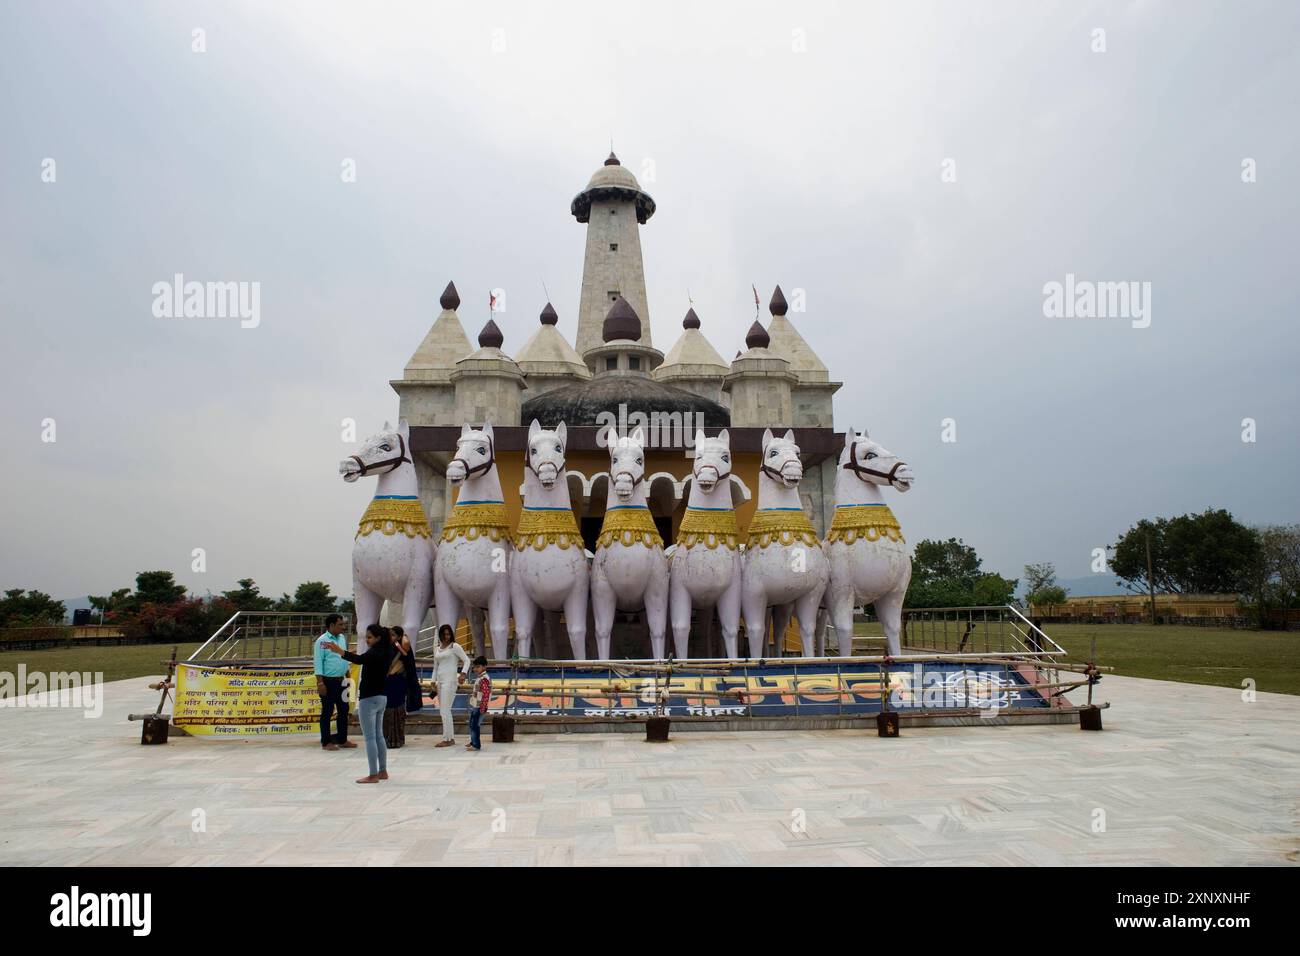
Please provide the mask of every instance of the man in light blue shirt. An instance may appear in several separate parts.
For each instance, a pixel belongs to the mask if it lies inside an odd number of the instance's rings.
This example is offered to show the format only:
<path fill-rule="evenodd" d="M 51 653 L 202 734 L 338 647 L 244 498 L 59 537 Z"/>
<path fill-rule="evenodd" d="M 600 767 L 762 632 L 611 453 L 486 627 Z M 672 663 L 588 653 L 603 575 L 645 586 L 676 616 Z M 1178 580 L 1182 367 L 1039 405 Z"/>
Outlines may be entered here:
<path fill-rule="evenodd" d="M 358 744 L 347 740 L 347 733 L 349 708 L 343 692 L 343 682 L 349 671 L 349 665 L 339 654 L 327 652 L 324 648 L 325 643 L 338 644 L 347 649 L 347 638 L 343 635 L 344 625 L 342 614 L 329 614 L 326 619 L 326 631 L 314 641 L 313 656 L 317 687 L 322 703 L 322 707 L 319 721 L 322 749 L 332 751 L 356 748 Z M 331 717 L 336 714 L 336 733 L 331 736 L 330 730 Z"/>

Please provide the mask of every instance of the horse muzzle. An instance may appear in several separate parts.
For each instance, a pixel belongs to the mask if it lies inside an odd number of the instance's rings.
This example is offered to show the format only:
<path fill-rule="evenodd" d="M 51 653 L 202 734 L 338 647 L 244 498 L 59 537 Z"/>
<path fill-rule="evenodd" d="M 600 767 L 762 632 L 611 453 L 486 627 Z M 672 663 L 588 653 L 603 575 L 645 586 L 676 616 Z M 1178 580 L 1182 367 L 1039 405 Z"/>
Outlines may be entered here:
<path fill-rule="evenodd" d="M 720 475 L 719 471 L 715 466 L 707 465 L 702 467 L 694 476 L 696 481 L 702 490 L 707 492 L 712 490 L 717 485 Z"/>
<path fill-rule="evenodd" d="M 536 474 L 538 479 L 544 488 L 550 489 L 554 486 L 559 475 L 559 468 L 555 463 L 547 461 L 537 467 Z"/>
<path fill-rule="evenodd" d="M 621 472 L 614 476 L 613 484 L 614 492 L 620 500 L 626 500 L 631 497 L 635 485 L 635 481 L 632 475 L 628 472 Z"/>
<path fill-rule="evenodd" d="M 458 485 L 466 479 L 468 470 L 465 464 L 458 460 L 454 460 L 447 465 L 446 475 L 447 480 L 454 485 Z"/>
<path fill-rule="evenodd" d="M 790 461 L 783 466 L 780 473 L 783 481 L 787 488 L 794 488 L 801 482 L 804 473 L 801 464 L 797 461 Z"/>
<path fill-rule="evenodd" d="M 347 458 L 339 462 L 339 473 L 343 480 L 348 483 L 356 482 L 362 476 L 362 469 L 353 458 Z"/>

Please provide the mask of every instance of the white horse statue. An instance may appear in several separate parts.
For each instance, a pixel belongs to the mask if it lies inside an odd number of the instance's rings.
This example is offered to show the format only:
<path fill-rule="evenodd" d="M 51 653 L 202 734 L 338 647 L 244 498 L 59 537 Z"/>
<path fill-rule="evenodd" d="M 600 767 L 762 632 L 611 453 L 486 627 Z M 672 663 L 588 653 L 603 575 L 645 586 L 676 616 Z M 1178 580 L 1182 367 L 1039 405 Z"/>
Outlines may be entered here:
<path fill-rule="evenodd" d="M 847 430 L 835 486 L 836 509 L 824 547 L 830 563 L 830 580 L 825 600 L 839 641 L 840 656 L 852 655 L 853 614 L 856 606 L 872 602 L 884 631 L 888 653 L 896 657 L 900 652 L 901 609 L 911 576 L 911 563 L 899 524 L 881 495 L 881 486 L 892 486 L 905 493 L 910 489 L 914 478 L 911 468 L 864 433 Z"/>
<path fill-rule="evenodd" d="M 689 496 L 671 561 L 669 606 L 676 653 L 679 659 L 687 658 L 692 608 L 707 609 L 710 615 L 716 605 L 727 658 L 737 658 L 737 639 L 741 606 L 741 565 L 739 533 L 731 492 L 732 463 L 728 431 L 724 430 L 715 438 L 706 438 L 702 430 L 697 430 L 693 440 L 695 456 Z"/>
<path fill-rule="evenodd" d="M 535 418 L 531 423 L 525 461 L 522 510 L 515 536 L 516 553 L 510 564 L 510 593 L 515 625 L 516 653 L 521 657 L 531 657 L 532 641 L 540 610 L 564 612 L 565 624 L 575 660 L 585 656 L 589 572 L 583 541 L 573 512 L 566 477 L 565 446 L 568 431 L 562 421 L 554 431 L 544 430 Z"/>
<path fill-rule="evenodd" d="M 668 592 L 668 570 L 663 551 L 663 543 L 647 505 L 647 491 L 643 480 L 645 471 L 644 432 L 639 426 L 630 437 L 617 437 L 612 428 L 608 433 L 611 462 L 605 515 L 591 567 L 591 598 L 599 659 L 609 660 L 612 629 L 616 610 L 633 611 L 644 610 L 651 640 L 652 655 L 656 659 L 664 659 Z"/>
<path fill-rule="evenodd" d="M 363 635 L 366 627 L 379 622 L 384 599 L 401 603 L 405 633 L 414 636 L 419 632 L 433 592 L 432 573 L 436 553 L 431 530 L 417 496 L 416 476 L 409 448 L 409 427 L 403 419 L 395 431 L 386 422 L 382 431 L 364 441 L 356 454 L 343 460 L 338 467 L 344 482 L 352 483 L 367 475 L 378 475 L 375 496 L 361 518 L 353 545 L 352 566 L 356 632 Z"/>
<path fill-rule="evenodd" d="M 766 628 L 767 607 L 791 605 L 798 620 L 804 657 L 814 657 L 817 614 L 829 577 L 829 566 L 813 527 L 804 512 L 798 489 L 804 473 L 792 430 L 779 439 L 768 429 L 763 434 L 757 508 L 750 523 L 742 576 L 742 604 L 752 657 L 761 657 Z M 777 633 L 778 642 L 785 635 Z"/>
<path fill-rule="evenodd" d="M 434 565 L 434 590 L 439 623 L 457 627 L 463 611 L 486 609 L 495 660 L 508 660 L 510 605 L 510 533 L 496 461 L 492 426 L 489 422 L 480 432 L 465 424 L 458 439 L 456 453 L 446 469 L 447 479 L 459 489 L 458 499 L 444 526 Z"/>

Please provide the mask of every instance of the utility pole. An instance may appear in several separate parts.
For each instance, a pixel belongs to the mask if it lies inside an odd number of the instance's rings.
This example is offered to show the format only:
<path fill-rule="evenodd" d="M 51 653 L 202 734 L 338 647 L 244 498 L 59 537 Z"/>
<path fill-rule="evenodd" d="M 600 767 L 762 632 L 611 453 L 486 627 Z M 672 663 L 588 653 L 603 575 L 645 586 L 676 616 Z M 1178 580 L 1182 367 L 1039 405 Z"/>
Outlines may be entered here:
<path fill-rule="evenodd" d="M 1147 570 L 1148 576 L 1148 585 L 1150 604 L 1151 622 L 1154 627 L 1157 623 L 1153 568 L 1150 535 L 1148 531 L 1145 536 Z"/>

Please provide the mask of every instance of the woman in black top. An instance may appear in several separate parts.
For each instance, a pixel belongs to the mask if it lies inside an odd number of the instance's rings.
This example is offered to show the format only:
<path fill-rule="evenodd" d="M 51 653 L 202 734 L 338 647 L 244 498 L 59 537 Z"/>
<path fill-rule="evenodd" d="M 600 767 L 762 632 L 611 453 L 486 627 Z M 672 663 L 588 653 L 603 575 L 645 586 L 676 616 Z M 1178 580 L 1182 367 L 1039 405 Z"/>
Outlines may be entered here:
<path fill-rule="evenodd" d="M 347 661 L 361 665 L 361 676 L 359 684 L 359 719 L 364 736 L 366 753 L 369 765 L 369 775 L 355 781 L 362 784 L 373 783 L 388 779 L 386 764 L 387 749 L 383 734 L 383 717 L 387 702 L 385 687 L 388 672 L 396 652 L 388 629 L 376 624 L 367 626 L 365 638 L 368 650 L 361 654 L 346 651 L 338 645 L 326 642 L 321 645 L 327 650 L 341 655 Z"/>

